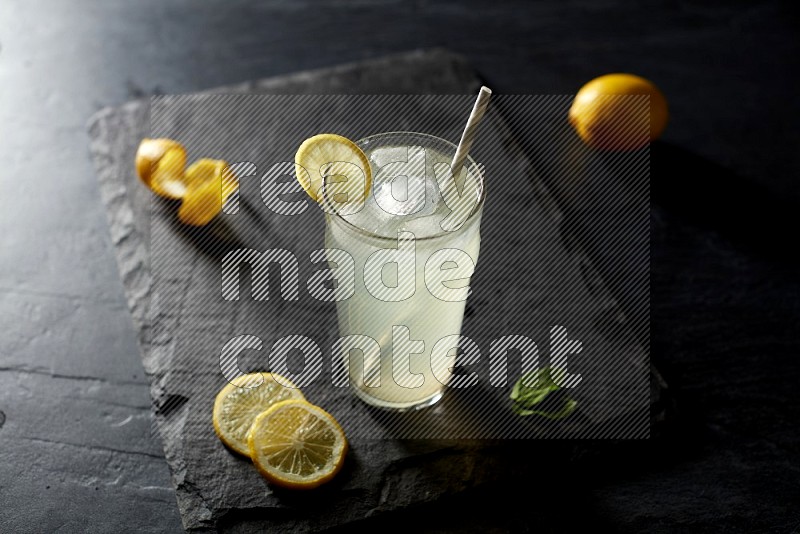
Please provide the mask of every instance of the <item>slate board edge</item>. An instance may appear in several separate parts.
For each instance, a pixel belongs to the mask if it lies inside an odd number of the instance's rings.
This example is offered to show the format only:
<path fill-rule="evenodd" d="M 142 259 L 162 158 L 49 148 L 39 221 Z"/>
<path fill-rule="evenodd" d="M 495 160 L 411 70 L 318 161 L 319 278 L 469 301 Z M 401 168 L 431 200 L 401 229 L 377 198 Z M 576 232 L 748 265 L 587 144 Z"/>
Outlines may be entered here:
<path fill-rule="evenodd" d="M 150 277 L 146 260 L 148 255 L 147 239 L 148 229 L 136 226 L 134 212 L 128 200 L 128 192 L 124 183 L 114 172 L 113 168 L 102 165 L 103 157 L 110 157 L 112 145 L 104 140 L 115 141 L 113 124 L 121 109 L 126 112 L 147 112 L 149 105 L 147 99 L 128 103 L 116 109 L 108 107 L 94 115 L 89 122 L 92 158 L 98 171 L 102 200 L 107 207 L 111 235 L 130 310 L 140 338 L 140 348 L 145 369 L 151 380 L 151 395 L 154 401 L 162 397 L 158 383 L 159 371 L 156 358 L 148 357 L 144 349 L 147 345 L 148 337 L 146 301 L 150 292 Z M 358 71 L 368 66 L 375 67 L 396 62 L 417 61 L 422 58 L 453 62 L 456 68 L 475 74 L 462 57 L 441 50 L 414 52 L 367 62 L 361 62 L 283 76 L 206 91 L 201 93 L 259 91 L 290 82 L 301 83 L 305 80 L 325 74 L 332 75 Z M 204 516 L 208 520 L 183 525 L 189 530 L 213 528 L 219 515 L 215 518 L 213 512 L 206 507 L 196 493 L 177 491 L 182 518 Z M 173 481 L 177 490 L 182 483 L 181 469 L 175 467 L 180 458 L 172 457 L 173 450 L 165 444 L 164 450 L 173 468 Z M 656 393 L 666 386 L 651 364 L 651 373 Z M 127 256 L 138 259 L 132 264 L 121 260 Z M 158 406 L 155 401 L 153 407 L 158 418 Z M 194 509 L 192 514 L 187 514 L 190 508 Z M 544 196 L 551 198 L 544 190 Z"/>

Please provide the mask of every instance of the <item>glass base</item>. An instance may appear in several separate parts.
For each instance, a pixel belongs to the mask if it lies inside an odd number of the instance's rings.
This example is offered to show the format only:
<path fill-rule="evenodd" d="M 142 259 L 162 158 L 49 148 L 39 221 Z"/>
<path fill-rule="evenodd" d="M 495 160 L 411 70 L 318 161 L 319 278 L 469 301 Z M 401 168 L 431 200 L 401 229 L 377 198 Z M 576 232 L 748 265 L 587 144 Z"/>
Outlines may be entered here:
<path fill-rule="evenodd" d="M 391 402 L 376 398 L 369 395 L 355 385 L 351 384 L 352 391 L 359 399 L 370 406 L 392 412 L 407 412 L 420 410 L 431 406 L 435 404 L 442 398 L 443 394 L 442 390 L 427 398 L 407 403 L 399 403 Z"/>

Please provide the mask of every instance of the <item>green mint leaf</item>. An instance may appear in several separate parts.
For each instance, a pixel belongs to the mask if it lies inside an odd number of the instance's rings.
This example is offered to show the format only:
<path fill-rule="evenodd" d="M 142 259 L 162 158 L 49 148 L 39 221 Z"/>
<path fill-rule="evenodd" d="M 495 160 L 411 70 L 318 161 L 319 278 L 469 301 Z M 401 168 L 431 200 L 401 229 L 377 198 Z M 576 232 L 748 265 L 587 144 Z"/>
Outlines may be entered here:
<path fill-rule="evenodd" d="M 515 402 L 523 402 L 529 404 L 535 404 L 542 401 L 549 393 L 556 391 L 561 388 L 553 381 L 551 374 L 551 370 L 547 367 L 537 370 L 531 371 L 523 375 L 515 384 L 512 389 L 510 396 Z"/>
<path fill-rule="evenodd" d="M 513 386 L 510 397 L 513 402 L 512 408 L 514 412 L 521 416 L 537 415 L 552 419 L 560 419 L 568 416 L 574 411 L 578 402 L 566 396 L 564 406 L 561 410 L 554 412 L 541 409 L 534 409 L 535 406 L 543 402 L 550 394 L 561 390 L 554 380 L 563 376 L 563 371 L 545 367 L 524 374 Z"/>
<path fill-rule="evenodd" d="M 514 405 L 512 408 L 517 415 L 524 416 L 537 415 L 552 420 L 562 419 L 565 418 L 574 412 L 578 404 L 576 400 L 567 398 L 561 410 L 554 412 L 549 412 L 542 410 L 525 409 Z"/>

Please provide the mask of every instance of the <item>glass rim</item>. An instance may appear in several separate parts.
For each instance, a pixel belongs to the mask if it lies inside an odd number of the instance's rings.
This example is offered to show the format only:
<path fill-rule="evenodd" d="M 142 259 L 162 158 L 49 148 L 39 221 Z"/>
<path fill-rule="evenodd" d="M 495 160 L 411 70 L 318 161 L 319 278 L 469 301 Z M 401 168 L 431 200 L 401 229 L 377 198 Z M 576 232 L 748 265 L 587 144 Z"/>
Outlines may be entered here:
<path fill-rule="evenodd" d="M 415 241 L 430 240 L 439 238 L 462 231 L 468 225 L 481 213 L 486 197 L 486 187 L 484 173 L 478 173 L 480 184 L 480 193 L 478 201 L 460 227 L 456 230 L 449 231 L 445 230 L 429 236 L 419 237 L 415 236 Z M 369 135 L 354 142 L 363 151 L 363 144 L 371 140 L 394 136 L 417 136 L 441 143 L 452 149 L 454 154 L 458 146 L 451 142 L 431 134 L 409 131 L 392 131 Z M 350 222 L 336 210 L 326 214 L 342 223 L 347 228 L 373 239 L 389 241 L 395 243 L 397 242 L 397 236 L 389 237 L 372 232 Z M 479 168 L 477 162 L 468 154 L 465 160 L 472 167 Z M 371 190 L 369 194 L 374 194 Z"/>

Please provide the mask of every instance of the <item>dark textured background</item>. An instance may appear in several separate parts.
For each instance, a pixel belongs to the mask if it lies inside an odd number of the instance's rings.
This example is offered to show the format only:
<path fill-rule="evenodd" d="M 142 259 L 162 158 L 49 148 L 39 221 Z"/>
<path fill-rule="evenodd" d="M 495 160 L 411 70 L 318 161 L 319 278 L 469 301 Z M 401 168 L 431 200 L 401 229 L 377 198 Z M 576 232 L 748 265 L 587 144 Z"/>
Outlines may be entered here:
<path fill-rule="evenodd" d="M 149 404 L 134 333 L 122 293 L 95 178 L 87 154 L 86 120 L 96 109 L 153 93 L 189 91 L 420 47 L 445 46 L 464 55 L 497 91 L 508 93 L 572 93 L 594 75 L 623 69 L 654 79 L 670 99 L 672 118 L 663 142 L 653 147 L 652 356 L 672 387 L 680 412 L 675 426 L 659 441 L 625 445 L 599 463 L 588 459 L 556 477 L 528 480 L 530 492 L 479 489 L 469 496 L 437 503 L 435 528 L 546 530 L 581 526 L 626 531 L 791 532 L 800 526 L 800 410 L 797 400 L 800 294 L 794 250 L 800 194 L 796 89 L 800 54 L 798 11 L 789 3 L 640 3 L 633 7 L 611 2 L 490 3 L 402 2 L 125 2 L 3 2 L 0 6 L 0 106 L 2 174 L 0 318 L 0 531 L 38 531 L 179 530 L 180 524 L 160 445 L 149 435 Z M 369 528 L 419 525 L 414 513 L 402 513 Z M 520 462 L 533 461 L 521 449 Z"/>

